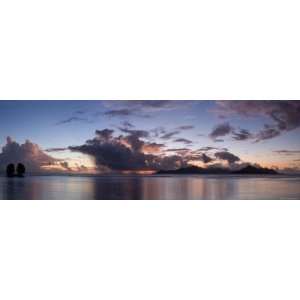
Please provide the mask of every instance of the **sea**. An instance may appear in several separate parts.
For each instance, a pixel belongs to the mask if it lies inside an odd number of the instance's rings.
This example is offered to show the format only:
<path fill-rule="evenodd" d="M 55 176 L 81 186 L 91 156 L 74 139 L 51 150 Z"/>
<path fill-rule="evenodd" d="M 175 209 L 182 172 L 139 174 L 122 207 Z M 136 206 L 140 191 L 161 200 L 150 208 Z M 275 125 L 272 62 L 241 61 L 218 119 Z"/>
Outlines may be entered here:
<path fill-rule="evenodd" d="M 0 177 L 0 199 L 15 200 L 68 200 L 72 199 L 77 200 L 100 200 L 104 199 L 111 200 L 168 200 L 172 199 L 191 200 L 238 199 L 236 200 L 280 199 L 289 200 L 300 199 L 300 176 L 276 175 L 261 175 L 257 176 L 247 175 L 149 175 L 143 176 L 139 175 L 99 176 L 64 176 L 30 176 L 23 178 L 14 178 Z"/>

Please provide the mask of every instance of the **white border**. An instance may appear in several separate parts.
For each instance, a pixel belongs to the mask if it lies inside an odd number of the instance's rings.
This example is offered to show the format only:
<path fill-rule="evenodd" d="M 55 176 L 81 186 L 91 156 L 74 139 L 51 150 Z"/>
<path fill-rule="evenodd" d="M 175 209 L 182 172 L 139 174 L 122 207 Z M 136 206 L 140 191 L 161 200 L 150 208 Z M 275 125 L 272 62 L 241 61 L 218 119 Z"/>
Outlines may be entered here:
<path fill-rule="evenodd" d="M 0 99 L 214 99 L 300 99 L 299 78 L 300 61 L 298 1 L 290 0 L 280 1 L 262 0 L 246 1 L 222 0 L 204 1 L 139 0 L 85 1 L 57 0 L 51 1 L 29 0 L 3 0 L 0 4 Z M 153 201 L 126 201 L 122 202 L 88 201 L 24 201 L 0 201 L 0 299 L 73 299 L 231 299 L 299 299 L 299 279 L 300 259 L 299 233 L 300 223 L 298 201 Z"/>
<path fill-rule="evenodd" d="M 299 299 L 299 269 L 300 265 L 299 252 L 299 216 L 300 202 L 296 201 L 134 201 L 2 201 L 0 213 L 0 264 L 1 299 L 133 299 L 232 299 L 236 300 L 245 299 Z"/>

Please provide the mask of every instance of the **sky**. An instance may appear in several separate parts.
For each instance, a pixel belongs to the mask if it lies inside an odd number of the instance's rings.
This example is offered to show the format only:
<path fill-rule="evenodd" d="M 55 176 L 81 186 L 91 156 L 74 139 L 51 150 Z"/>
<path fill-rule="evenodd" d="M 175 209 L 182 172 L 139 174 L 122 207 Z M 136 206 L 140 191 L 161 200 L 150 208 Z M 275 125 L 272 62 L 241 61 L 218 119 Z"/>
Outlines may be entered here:
<path fill-rule="evenodd" d="M 300 171 L 300 101 L 173 101 L 169 100 L 119 101 L 50 101 L 0 101 L 0 170 L 5 170 L 7 164 L 23 162 L 29 172 L 61 173 L 93 173 L 128 172 L 149 173 L 162 169 L 174 169 L 194 165 L 206 168 L 219 167 L 235 169 L 250 164 L 293 172 Z"/>

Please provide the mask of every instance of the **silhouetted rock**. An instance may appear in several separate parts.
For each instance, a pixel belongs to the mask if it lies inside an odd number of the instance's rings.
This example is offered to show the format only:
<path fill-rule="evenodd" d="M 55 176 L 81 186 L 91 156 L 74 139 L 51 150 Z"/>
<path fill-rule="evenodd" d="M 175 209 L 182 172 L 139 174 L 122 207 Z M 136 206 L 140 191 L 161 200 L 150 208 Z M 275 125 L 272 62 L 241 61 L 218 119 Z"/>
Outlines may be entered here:
<path fill-rule="evenodd" d="M 231 174 L 235 174 L 239 175 L 246 174 L 267 174 L 274 175 L 279 174 L 275 171 L 276 170 L 259 167 L 255 167 L 250 165 L 248 166 L 236 171 L 233 171 L 229 169 L 213 167 L 208 168 L 204 168 L 193 166 L 188 167 L 174 170 L 161 170 L 156 173 L 157 174 L 175 174 L 173 175 L 179 174 L 177 175 L 184 174 L 218 174 L 222 175 Z"/>
<path fill-rule="evenodd" d="M 9 164 L 7 167 L 6 171 L 7 177 L 13 177 L 15 174 L 15 168 L 14 164 Z"/>
<path fill-rule="evenodd" d="M 275 171 L 276 170 L 265 168 L 252 166 L 250 165 L 237 171 L 231 172 L 234 174 L 269 174 L 274 175 L 279 173 Z"/>
<path fill-rule="evenodd" d="M 23 177 L 24 175 L 26 170 L 24 165 L 21 163 L 20 162 L 17 166 L 17 176 L 19 177 Z"/>
<path fill-rule="evenodd" d="M 189 167 L 173 170 L 161 170 L 156 173 L 157 174 L 227 174 L 231 172 L 227 169 L 214 167 L 210 168 L 204 168 L 193 166 L 189 166 Z"/>

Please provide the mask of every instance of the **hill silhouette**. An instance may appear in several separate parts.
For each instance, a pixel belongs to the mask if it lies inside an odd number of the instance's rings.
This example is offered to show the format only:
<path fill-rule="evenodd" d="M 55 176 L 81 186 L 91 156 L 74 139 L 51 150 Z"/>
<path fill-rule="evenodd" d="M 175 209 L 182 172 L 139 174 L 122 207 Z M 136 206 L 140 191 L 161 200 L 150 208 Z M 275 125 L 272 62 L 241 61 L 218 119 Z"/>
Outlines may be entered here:
<path fill-rule="evenodd" d="M 264 168 L 260 167 L 255 167 L 250 165 L 240 170 L 232 172 L 234 174 L 272 174 L 274 175 L 279 173 L 273 169 Z"/>
<path fill-rule="evenodd" d="M 179 174 L 177 175 L 184 174 L 223 174 L 234 174 L 238 175 L 247 174 L 262 174 L 260 175 L 267 174 L 275 175 L 279 173 L 278 172 L 272 169 L 264 168 L 249 165 L 239 170 L 233 171 L 229 169 L 221 168 L 213 168 L 215 167 L 208 168 L 204 168 L 193 166 L 178 169 L 174 170 L 161 170 L 156 173 L 157 174 Z"/>

